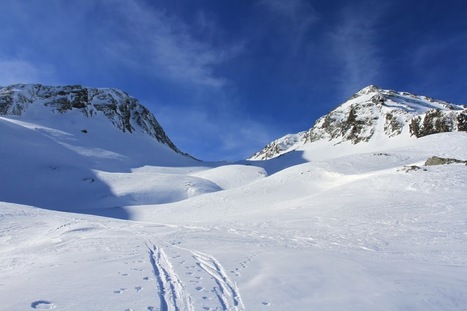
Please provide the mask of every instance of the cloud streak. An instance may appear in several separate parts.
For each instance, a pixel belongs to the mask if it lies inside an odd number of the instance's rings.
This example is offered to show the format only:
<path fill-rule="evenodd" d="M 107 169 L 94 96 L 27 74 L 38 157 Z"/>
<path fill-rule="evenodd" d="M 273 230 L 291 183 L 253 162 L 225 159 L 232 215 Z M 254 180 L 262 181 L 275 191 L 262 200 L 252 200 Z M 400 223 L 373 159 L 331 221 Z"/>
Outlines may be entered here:
<path fill-rule="evenodd" d="M 382 60 L 379 54 L 379 50 L 376 41 L 378 21 L 382 14 L 383 7 L 379 6 L 379 11 L 373 6 L 368 6 L 363 2 L 358 5 L 354 4 L 343 7 L 340 13 L 339 18 L 340 23 L 334 28 L 330 35 L 332 51 L 339 68 L 337 76 L 340 91 L 343 97 L 347 97 L 369 84 L 374 84 L 380 75 L 381 64 Z M 372 8 L 369 12 L 367 7 Z"/>
<path fill-rule="evenodd" d="M 137 70 L 144 69 L 159 77 L 186 84 L 218 88 L 223 86 L 226 82 L 225 78 L 215 73 L 216 66 L 228 61 L 242 51 L 242 44 L 236 44 L 225 46 L 215 46 L 213 43 L 196 39 L 192 34 L 190 27 L 196 27 L 196 25 L 189 25 L 175 16 L 171 16 L 165 11 L 147 5 L 139 1 L 116 1 L 113 8 L 118 16 L 108 27 L 116 29 L 118 37 L 110 38 L 103 38 L 106 42 L 105 49 L 119 59 L 125 59 L 128 65 L 141 63 L 141 59 L 146 60 L 147 68 L 137 68 Z"/>
<path fill-rule="evenodd" d="M 1 16 L 6 18 L 5 22 L 15 26 L 0 30 L 0 38 L 4 38 L 6 44 L 2 47 L 3 61 L 8 62 L 23 62 L 20 68 L 26 68 L 26 63 L 34 63 L 37 58 L 49 58 L 55 62 L 55 67 L 60 62 L 63 67 L 56 70 L 68 67 L 85 77 L 99 72 L 121 71 L 122 68 L 176 83 L 180 85 L 210 88 L 222 88 L 226 83 L 227 79 L 217 72 L 217 67 L 232 59 L 242 51 L 242 43 L 236 43 L 220 45 L 210 41 L 206 38 L 200 39 L 194 35 L 195 30 L 204 26 L 195 22 L 191 24 L 157 7 L 151 2 L 139 0 L 105 0 L 97 2 L 84 1 L 71 5 L 56 1 L 41 3 L 34 1 L 0 3 Z M 215 24 L 206 17 L 205 23 Z M 84 72 L 95 67 L 95 72 Z M 35 72 L 31 67 L 31 75 Z"/>
<path fill-rule="evenodd" d="M 0 59 L 0 85 L 4 86 L 17 83 L 43 83 L 49 79 L 52 75 L 51 69 L 46 66 L 39 67 L 33 64 L 26 61 L 11 59 Z"/>

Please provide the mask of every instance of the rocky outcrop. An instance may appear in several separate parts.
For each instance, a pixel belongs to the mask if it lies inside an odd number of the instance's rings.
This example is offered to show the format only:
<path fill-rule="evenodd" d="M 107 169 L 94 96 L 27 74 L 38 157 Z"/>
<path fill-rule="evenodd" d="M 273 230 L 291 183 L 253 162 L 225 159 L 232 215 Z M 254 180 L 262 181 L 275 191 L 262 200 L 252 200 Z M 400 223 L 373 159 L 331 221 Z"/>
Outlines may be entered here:
<path fill-rule="evenodd" d="M 379 138 L 384 137 L 389 138 L 401 135 L 413 136 L 417 138 L 436 133 L 467 130 L 467 110 L 465 106 L 454 104 L 424 96 L 419 96 L 408 93 L 382 89 L 376 86 L 372 85 L 359 91 L 338 107 L 316 121 L 312 128 L 300 135 L 300 141 L 290 145 L 288 149 L 276 147 L 283 138 L 273 141 L 260 151 L 254 154 L 250 160 L 263 160 L 272 158 L 306 144 L 324 140 L 329 141 L 334 145 L 346 142 L 356 144 L 369 142 L 377 136 Z"/>
<path fill-rule="evenodd" d="M 436 133 L 464 130 L 467 117 L 467 110 L 462 106 L 456 105 L 422 96 L 418 96 L 408 93 L 381 89 L 375 86 L 369 86 L 352 96 L 348 101 L 318 120 L 305 137 L 305 142 L 313 142 L 321 139 L 334 140 L 338 143 L 349 140 L 352 144 L 369 141 L 376 132 L 381 132 L 388 137 L 392 137 L 402 134 L 405 126 L 409 125 L 409 133 L 414 136 L 421 137 Z"/>
<path fill-rule="evenodd" d="M 20 116 L 33 106 L 39 105 L 50 109 L 52 112 L 61 114 L 69 112 L 73 110 L 80 111 L 84 117 L 93 117 L 99 114 L 105 115 L 110 122 L 117 128 L 122 131 L 132 133 L 138 131 L 145 133 L 166 145 L 176 152 L 186 155 L 179 150 L 167 136 L 164 130 L 151 112 L 134 98 L 121 90 L 110 88 L 90 88 L 79 85 L 59 86 L 46 86 L 38 84 L 18 84 L 0 88 L 0 115 L 13 115 Z"/>
<path fill-rule="evenodd" d="M 452 111 L 445 111 L 438 109 L 431 109 L 433 110 L 428 110 L 425 114 L 412 118 L 410 122 L 410 133 L 418 138 L 421 137 L 437 133 L 457 131 L 466 131 L 467 109 L 462 112 Z"/>
<path fill-rule="evenodd" d="M 433 156 L 426 160 L 425 165 L 426 166 L 445 165 L 447 164 L 460 163 L 467 165 L 467 161 L 451 158 L 444 158 L 436 156 Z"/>
<path fill-rule="evenodd" d="M 259 152 L 250 157 L 259 160 L 266 160 L 280 155 L 292 149 L 296 146 L 300 145 L 306 132 L 301 132 L 296 134 L 289 134 L 282 137 L 272 142 L 266 146 Z"/>

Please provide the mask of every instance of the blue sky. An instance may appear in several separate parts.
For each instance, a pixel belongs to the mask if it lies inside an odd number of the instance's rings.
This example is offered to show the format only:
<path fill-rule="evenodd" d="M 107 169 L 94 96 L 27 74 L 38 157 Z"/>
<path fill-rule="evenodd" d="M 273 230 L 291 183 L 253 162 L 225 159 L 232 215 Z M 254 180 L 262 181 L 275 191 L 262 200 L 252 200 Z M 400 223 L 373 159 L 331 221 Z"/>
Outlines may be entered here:
<path fill-rule="evenodd" d="M 467 104 L 467 0 L 428 1 L 417 0 L 370 1 L 242 0 L 84 0 L 78 1 L 56 0 L 1 0 L 0 5 L 0 86 L 14 83 L 79 84 L 94 87 L 117 87 L 137 98 L 155 114 L 169 136 L 180 149 L 204 160 L 233 160 L 246 158 L 272 140 L 288 133 L 293 133 L 310 128 L 316 119 L 334 108 L 360 89 L 370 84 L 446 100 L 459 104 Z"/>

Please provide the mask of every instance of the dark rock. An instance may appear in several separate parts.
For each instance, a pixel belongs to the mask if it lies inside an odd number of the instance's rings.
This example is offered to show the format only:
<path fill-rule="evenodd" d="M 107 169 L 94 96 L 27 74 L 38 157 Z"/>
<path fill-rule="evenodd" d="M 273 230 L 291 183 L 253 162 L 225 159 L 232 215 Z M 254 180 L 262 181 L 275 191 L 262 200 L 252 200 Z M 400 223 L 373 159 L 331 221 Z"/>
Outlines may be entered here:
<path fill-rule="evenodd" d="M 408 172 L 421 170 L 422 168 L 418 166 L 414 165 L 409 165 L 411 166 L 404 166 L 403 169 L 399 170 L 407 173 L 408 173 Z M 428 171 L 425 169 L 423 169 L 423 171 Z"/>
<path fill-rule="evenodd" d="M 467 161 L 451 158 L 445 158 L 434 156 L 426 160 L 425 165 L 426 166 L 443 165 L 457 163 L 463 163 L 467 165 Z"/>
<path fill-rule="evenodd" d="M 419 116 L 412 119 L 410 123 L 410 133 L 417 138 L 433 134 L 445 132 L 451 132 L 456 130 L 462 131 L 465 127 L 462 123 L 466 117 L 462 114 L 453 113 L 450 111 L 442 111 L 438 109 L 433 109 L 427 111 L 423 116 Z"/>

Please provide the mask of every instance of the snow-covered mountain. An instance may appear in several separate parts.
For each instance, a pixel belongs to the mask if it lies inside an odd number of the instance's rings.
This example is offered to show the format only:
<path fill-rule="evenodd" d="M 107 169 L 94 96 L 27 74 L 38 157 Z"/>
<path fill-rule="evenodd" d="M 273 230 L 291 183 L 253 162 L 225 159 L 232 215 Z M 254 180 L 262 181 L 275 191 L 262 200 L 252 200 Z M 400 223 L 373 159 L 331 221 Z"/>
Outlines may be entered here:
<path fill-rule="evenodd" d="M 4 164 L 0 168 L 0 200 L 32 205 L 50 209 L 98 214 L 109 208 L 116 208 L 124 201 L 152 203 L 170 202 L 221 189 L 217 185 L 204 179 L 186 175 L 185 166 L 196 167 L 199 161 L 179 151 L 167 136 L 153 115 L 135 99 L 116 89 L 96 89 L 77 86 L 61 86 L 25 85 L 21 84 L 0 88 L 0 158 Z M 147 165 L 180 168 L 181 174 L 174 174 L 178 171 L 174 168 L 169 176 L 162 170 L 151 175 L 157 182 L 145 183 L 147 175 L 136 170 Z M 108 179 L 114 181 L 112 188 L 107 183 Z"/>
<path fill-rule="evenodd" d="M 311 129 L 295 134 L 289 134 L 272 142 L 251 157 L 250 160 L 261 160 L 270 159 L 293 150 L 299 149 L 304 145 L 320 141 L 328 141 L 330 146 L 348 142 L 352 144 L 380 142 L 392 137 L 401 136 L 417 138 L 436 133 L 456 131 L 467 131 L 467 107 L 433 99 L 425 96 L 419 96 L 408 93 L 382 89 L 372 85 L 359 91 L 344 103 L 326 115 L 318 119 Z"/>
<path fill-rule="evenodd" d="M 401 134 L 390 137 L 384 130 L 385 119 L 378 111 L 393 108 L 384 106 L 348 107 L 340 115 L 364 109 L 367 113 L 355 118 L 354 127 L 362 120 L 376 123 L 358 130 L 321 127 L 314 133 L 325 137 L 304 145 L 302 141 L 310 132 L 287 136 L 280 148 L 295 150 L 266 161 L 243 161 L 236 163 L 205 163 L 176 152 L 163 137 L 145 110 L 119 91 L 113 90 L 92 91 L 77 87 L 59 88 L 20 85 L 2 89 L 0 124 L 0 310 L 118 310 L 173 311 L 318 310 L 372 311 L 377 310 L 464 310 L 467 303 L 467 237 L 466 232 L 467 132 L 444 132 L 417 138 L 410 136 L 410 124 L 403 123 Z M 429 104 L 438 108 L 452 120 L 461 110 L 452 105 L 452 111 L 438 102 Z M 419 104 L 411 108 L 404 103 L 406 112 L 392 113 L 396 120 L 402 120 L 415 109 L 432 109 Z M 88 95 L 102 92 L 102 100 Z M 427 116 L 420 112 L 422 128 Z M 394 98 L 385 105 L 398 103 Z"/>
<path fill-rule="evenodd" d="M 13 116 L 36 117 L 40 114 L 51 112 L 58 114 L 65 114 L 71 111 L 79 111 L 83 117 L 92 118 L 102 114 L 120 131 L 132 133 L 136 131 L 145 133 L 160 142 L 168 146 L 177 153 L 182 153 L 170 140 L 152 113 L 137 100 L 121 90 L 110 88 L 90 88 L 79 85 L 59 86 L 47 86 L 39 84 L 18 84 L 0 88 L 0 115 Z M 60 119 L 67 119 L 61 115 Z M 87 133 L 87 128 L 82 130 Z"/>

